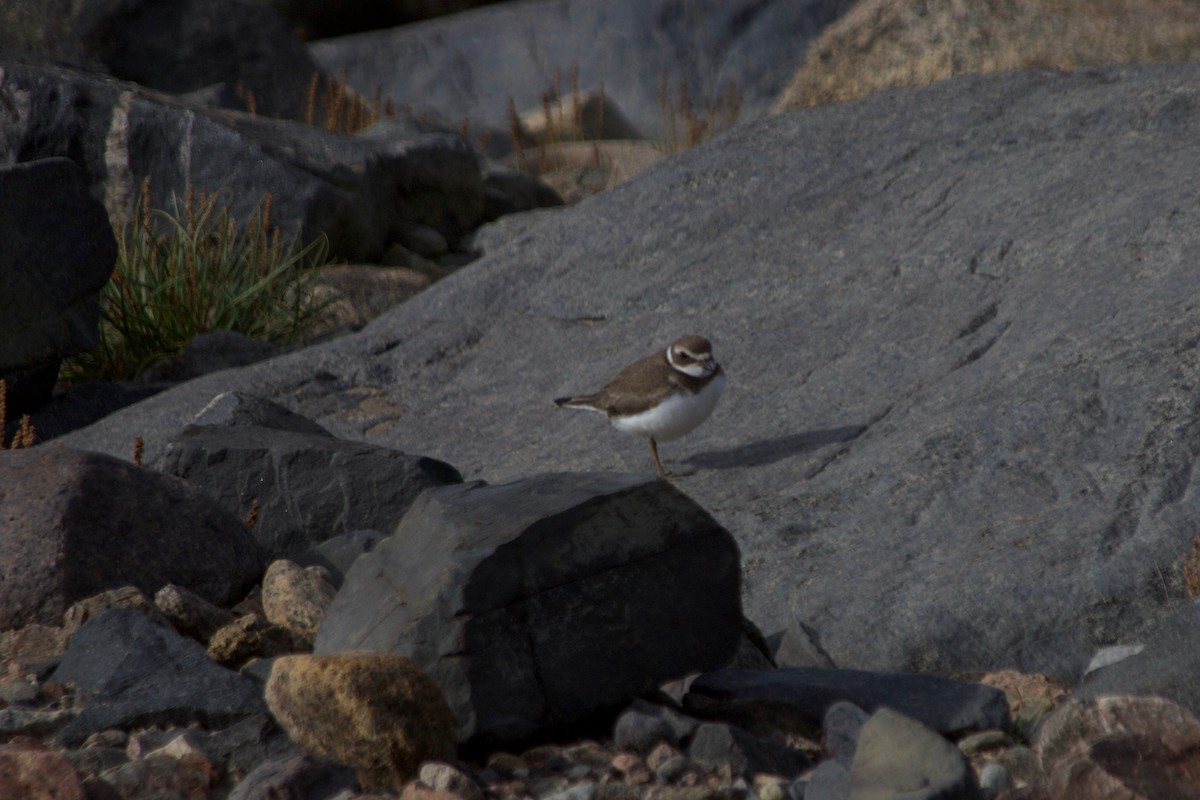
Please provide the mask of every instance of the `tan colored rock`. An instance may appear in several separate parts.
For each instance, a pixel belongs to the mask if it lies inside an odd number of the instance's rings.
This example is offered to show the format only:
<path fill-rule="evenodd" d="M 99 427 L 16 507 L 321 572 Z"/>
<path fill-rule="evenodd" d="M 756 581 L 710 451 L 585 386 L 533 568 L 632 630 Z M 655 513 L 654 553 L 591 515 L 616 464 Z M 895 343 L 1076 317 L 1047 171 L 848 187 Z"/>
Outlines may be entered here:
<path fill-rule="evenodd" d="M 304 643 L 310 648 L 336 590 L 320 568 L 302 568 L 289 560 L 281 559 L 271 563 L 264 576 L 262 587 L 262 604 L 267 620 L 290 631 L 298 641 Z"/>
<path fill-rule="evenodd" d="M 546 144 L 566 141 L 623 140 L 641 139 L 641 135 L 612 100 L 599 90 L 583 90 L 575 89 L 557 100 L 550 100 L 519 115 L 519 125 L 522 141 L 531 144 Z"/>
<path fill-rule="evenodd" d="M 1200 721 L 1186 709 L 1164 698 L 1148 696 L 1104 696 L 1092 699 L 1069 701 L 1043 723 L 1037 745 L 1042 764 L 1049 776 L 1049 794 L 1057 800 L 1151 800 L 1170 797 L 1200 797 Z"/>
<path fill-rule="evenodd" d="M 1090 65 L 1200 59 L 1200 3 L 1153 0 L 1060 0 L 1033 2 L 1026 0 L 859 0 L 807 47 L 804 63 L 776 104 L 777 111 L 848 100 L 886 88 L 919 86 L 958 75 L 1034 67 L 1073 69 Z"/>
<path fill-rule="evenodd" d="M 68 635 L 63 628 L 33 623 L 22 628 L 0 632 L 0 672 L 5 671 L 11 665 L 29 666 L 44 664 L 60 659 L 66 650 Z"/>
<path fill-rule="evenodd" d="M 453 766 L 442 762 L 433 761 L 422 764 L 418 776 L 421 783 L 437 791 L 448 792 L 464 800 L 483 800 L 484 794 L 482 788 L 472 779 L 467 775 Z"/>
<path fill-rule="evenodd" d="M 61 752 L 30 748 L 14 745 L 0 745 L 0 798 L 19 798 L 23 800 L 86 800 L 84 789 L 73 766 Z"/>
<path fill-rule="evenodd" d="M 653 143 L 640 141 L 601 141 L 597 142 L 566 142 L 552 143 L 526 152 L 525 156 L 528 166 L 567 203 L 575 203 L 591 195 L 612 189 L 641 173 L 666 157 L 669 153 Z"/>
<path fill-rule="evenodd" d="M 159 589 L 154 598 L 154 604 L 180 632 L 206 644 L 215 632 L 236 619 L 234 614 L 211 603 L 190 590 L 171 584 Z"/>
<path fill-rule="evenodd" d="M 268 658 L 302 650 L 289 630 L 273 624 L 257 614 L 245 614 L 231 623 L 220 628 L 211 638 L 208 645 L 208 654 L 211 659 L 223 665 L 235 668 L 240 667 L 255 658 Z"/>
<path fill-rule="evenodd" d="M 98 593 L 76 602 L 65 611 L 63 616 L 64 628 L 68 634 L 72 633 L 88 620 L 110 608 L 123 608 L 136 610 L 145 614 L 157 623 L 169 625 L 167 619 L 155 606 L 151 599 L 139 589 L 133 586 L 124 586 Z"/>
<path fill-rule="evenodd" d="M 276 661 L 267 682 L 265 696 L 269 709 L 294 742 L 311 755 L 333 755 L 354 768 L 365 792 L 399 788 L 414 777 L 423 761 L 454 759 L 456 724 L 437 684 L 405 658 L 394 653 L 363 652 L 284 656 Z"/>

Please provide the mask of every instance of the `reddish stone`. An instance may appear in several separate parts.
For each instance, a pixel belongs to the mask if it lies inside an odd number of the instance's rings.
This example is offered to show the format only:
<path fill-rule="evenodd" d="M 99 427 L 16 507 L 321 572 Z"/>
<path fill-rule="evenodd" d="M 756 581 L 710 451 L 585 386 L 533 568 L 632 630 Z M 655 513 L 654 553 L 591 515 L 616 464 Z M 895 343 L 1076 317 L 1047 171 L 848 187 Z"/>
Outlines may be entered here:
<path fill-rule="evenodd" d="M 27 800 L 87 800 L 81 781 L 71 764 L 61 752 L 10 745 L 0 745 L 0 797 Z"/>

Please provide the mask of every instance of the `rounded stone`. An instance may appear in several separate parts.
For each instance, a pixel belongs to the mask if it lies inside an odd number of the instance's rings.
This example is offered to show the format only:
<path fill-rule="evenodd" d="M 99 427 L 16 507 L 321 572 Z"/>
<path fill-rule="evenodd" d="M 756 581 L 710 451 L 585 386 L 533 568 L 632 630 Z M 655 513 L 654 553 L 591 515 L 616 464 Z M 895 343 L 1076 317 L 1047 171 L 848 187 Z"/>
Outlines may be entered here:
<path fill-rule="evenodd" d="M 274 664 L 264 692 L 269 709 L 294 742 L 311 755 L 332 755 L 355 769 L 362 789 L 369 792 L 397 789 L 416 776 L 422 762 L 433 760 L 448 761 L 455 757 L 455 722 L 438 685 L 403 656 L 382 652 L 355 652 L 314 655 L 293 655 L 279 658 Z"/>

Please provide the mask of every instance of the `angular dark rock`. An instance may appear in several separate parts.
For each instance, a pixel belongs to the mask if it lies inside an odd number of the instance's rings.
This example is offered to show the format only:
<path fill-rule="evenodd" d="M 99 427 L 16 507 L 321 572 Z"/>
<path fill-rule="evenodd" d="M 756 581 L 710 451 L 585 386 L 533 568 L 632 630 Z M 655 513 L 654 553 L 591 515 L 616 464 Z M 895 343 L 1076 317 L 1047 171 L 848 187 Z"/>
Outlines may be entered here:
<path fill-rule="evenodd" d="M 132 586 L 151 596 L 168 583 L 178 584 L 217 604 L 230 604 L 241 598 L 261 575 L 259 552 L 249 531 L 199 489 L 173 477 L 158 474 L 105 455 L 45 445 L 30 450 L 0 451 L 0 606 L 0 629 L 15 628 L 33 622 L 55 625 L 73 602 L 112 588 Z"/>
<path fill-rule="evenodd" d="M 613 736 L 614 746 L 619 750 L 629 750 L 645 756 L 655 745 L 664 742 L 673 746 L 678 746 L 680 742 L 672 726 L 662 716 L 653 714 L 639 708 L 631 708 L 621 713 L 616 720 Z"/>
<path fill-rule="evenodd" d="M 0 377 L 8 380 L 8 416 L 30 412 L 50 399 L 61 358 L 91 349 L 99 343 L 99 292 L 108 280 L 116 260 L 116 243 L 103 206 L 89 192 L 84 173 L 67 158 L 47 158 L 27 163 L 0 166 L 0 269 Z M 0 98 L 4 80 L 0 70 Z M 0 152 L 0 165 L 8 161 Z"/>
<path fill-rule="evenodd" d="M 279 354 L 280 347 L 270 342 L 254 339 L 235 331 L 227 330 L 216 330 L 201 333 L 188 342 L 178 358 L 154 365 L 143 376 L 146 380 L 180 382 L 209 373 L 256 363 Z"/>
<path fill-rule="evenodd" d="M 796 668 L 763 671 L 728 668 L 698 676 L 692 683 L 684 700 L 685 708 L 763 720 L 775 716 L 782 726 L 795 719 L 800 724 L 819 725 L 827 712 L 837 701 L 847 701 L 869 712 L 887 706 L 907 715 L 938 732 L 948 733 L 1004 727 L 1009 723 L 1009 708 L 1004 693 L 992 687 L 929 675 L 896 673 L 890 674 L 815 668 Z"/>
<path fill-rule="evenodd" d="M 626 703 L 662 681 L 729 661 L 741 631 L 738 550 L 733 538 L 687 497 L 666 482 L 631 476 L 561 473 L 491 487 L 481 482 L 430 490 L 417 500 L 394 534 L 354 563 L 325 617 L 314 650 L 321 653 L 360 649 L 395 651 L 410 658 L 439 682 L 458 720 L 460 741 L 517 741 Z"/>
<path fill-rule="evenodd" d="M 353 791 L 355 787 L 355 770 L 331 758 L 320 758 L 304 755 L 280 760 L 269 761 L 258 766 L 239 782 L 230 794 L 228 800 L 275 800 L 282 797 L 292 800 L 324 800 L 340 793 Z"/>
<path fill-rule="evenodd" d="M 270 558 L 289 557 L 331 537 L 360 528 L 393 529 L 415 498 L 427 488 L 462 482 L 455 468 L 434 459 L 324 435 L 256 427 L 190 426 L 169 444 L 157 468 L 205 490 L 230 512 L 245 516 L 254 501 L 260 506 L 253 536 Z"/>
<path fill-rule="evenodd" d="M 332 537 L 295 556 L 294 561 L 301 566 L 320 566 L 326 569 L 335 588 L 341 588 L 345 574 L 357 558 L 363 554 L 372 550 L 385 536 L 377 530 L 360 529 Z"/>
<path fill-rule="evenodd" d="M 0 60 L 0 107 L 15 109 L 0 145 L 0 162 L 69 155 L 76 159 L 93 194 L 103 197 L 113 222 L 129 220 L 143 179 L 149 175 L 152 207 L 171 210 L 189 186 L 223 195 L 235 220 L 246 220 L 267 194 L 272 194 L 272 220 L 288 237 L 300 233 L 308 243 L 326 235 L 332 255 L 359 262 L 379 256 L 405 220 L 436 228 L 452 245 L 484 220 L 484 184 L 473 150 L 456 134 L 433 133 L 402 137 L 383 132 L 347 136 L 295 122 L 233 112 L 198 108 L 134 85 L 51 65 Z"/>
<path fill-rule="evenodd" d="M 309 78 L 322 71 L 272 5 L 251 0 L 197 0 L 112 2 L 88 0 L 61 7 L 31 0 L 11 0 L 0 7 L 0 50 L 42 56 L 101 72 L 159 90 L 177 94 L 219 85 L 214 94 L 225 105 L 245 111 L 248 100 L 246 92 L 253 92 L 256 113 L 302 120 L 305 115 Z"/>
<path fill-rule="evenodd" d="M 888 707 L 875 712 L 863 727 L 854 761 L 850 769 L 850 785 L 846 800 L 882 800 L 886 798 L 904 798 L 908 800 L 982 800 L 974 775 L 965 757 L 951 742 L 912 719 Z"/>
<path fill-rule="evenodd" d="M 731 767 L 735 775 L 747 776 L 756 773 L 766 773 L 787 777 L 795 777 L 812 765 L 803 753 L 776 742 L 759 739 L 749 732 L 735 726 L 710 722 L 701 724 L 693 736 L 687 751 L 690 759 L 710 769 L 715 769 L 727 764 Z"/>
<path fill-rule="evenodd" d="M 128 729 L 156 725 L 200 723 L 214 729 L 266 710 L 258 684 L 211 662 L 202 646 L 152 622 L 139 612 L 123 609 L 111 609 L 86 622 L 71 639 L 67 652 L 51 679 L 75 686 L 85 704 L 76 717 L 57 735 L 60 743 L 68 747 L 78 746 L 92 733 L 110 728 Z"/>
<path fill-rule="evenodd" d="M 212 399 L 194 419 L 194 424 L 202 426 L 245 427 L 259 427 L 301 433 L 332 436 L 325 428 L 279 404 L 246 392 L 223 392 Z"/>

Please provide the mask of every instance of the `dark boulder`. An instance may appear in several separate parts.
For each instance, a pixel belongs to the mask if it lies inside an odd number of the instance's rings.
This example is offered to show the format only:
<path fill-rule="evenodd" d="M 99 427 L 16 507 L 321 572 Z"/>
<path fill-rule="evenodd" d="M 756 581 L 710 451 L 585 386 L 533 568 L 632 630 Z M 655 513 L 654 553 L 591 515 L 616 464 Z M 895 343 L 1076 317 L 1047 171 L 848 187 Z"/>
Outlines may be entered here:
<path fill-rule="evenodd" d="M 492 486 L 479 482 L 431 490 L 420 497 L 392 535 L 355 561 L 324 619 L 314 650 L 320 653 L 360 649 L 394 651 L 410 658 L 439 682 L 458 720 L 460 740 L 517 741 L 623 705 L 663 681 L 726 663 L 734 655 L 741 632 L 739 558 L 736 542 L 706 512 L 666 482 L 629 476 L 561 473 Z"/>
<path fill-rule="evenodd" d="M 262 574 L 259 553 L 252 536 L 239 519 L 220 509 L 210 496 L 182 480 L 138 468 L 111 456 L 45 445 L 29 450 L 0 451 L 0 630 L 32 623 L 57 624 L 71 603 L 109 589 L 132 585 L 151 597 L 165 585 L 175 583 L 221 606 L 239 601 Z"/>

